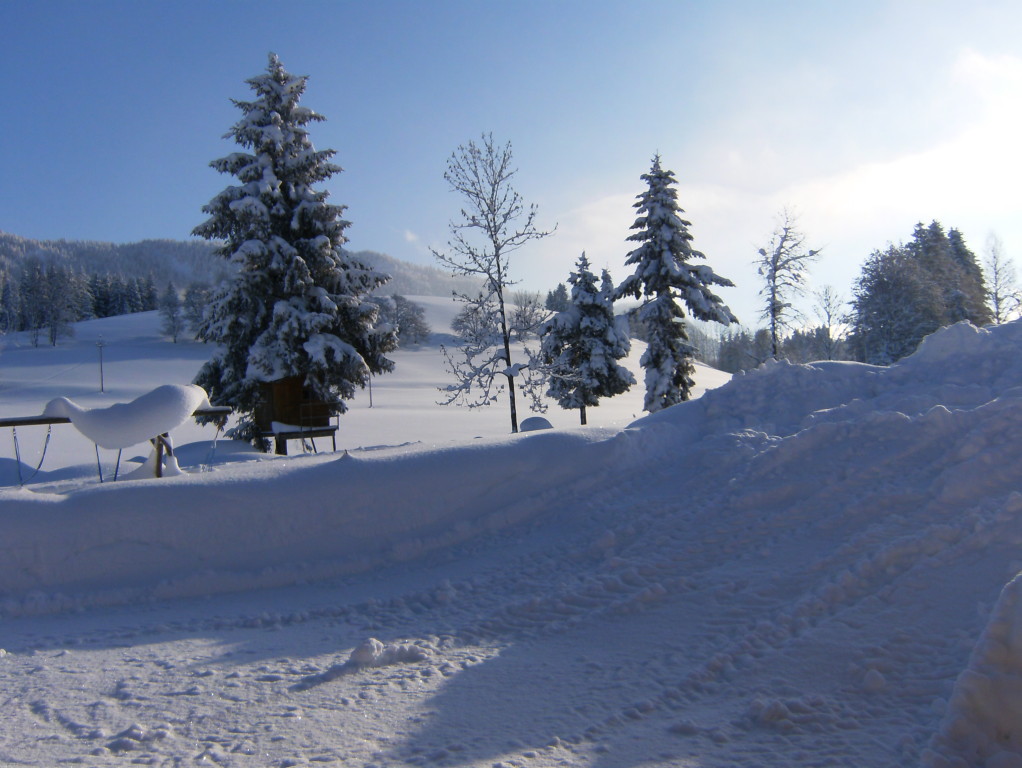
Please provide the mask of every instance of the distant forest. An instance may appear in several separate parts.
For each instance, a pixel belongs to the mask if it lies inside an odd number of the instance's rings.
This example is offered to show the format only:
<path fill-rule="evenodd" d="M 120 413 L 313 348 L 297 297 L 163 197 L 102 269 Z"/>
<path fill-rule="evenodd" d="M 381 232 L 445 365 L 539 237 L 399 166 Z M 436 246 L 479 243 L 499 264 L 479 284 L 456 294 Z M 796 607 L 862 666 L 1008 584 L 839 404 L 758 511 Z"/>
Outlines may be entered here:
<path fill-rule="evenodd" d="M 182 295 L 189 286 L 211 287 L 228 277 L 230 266 L 214 253 L 215 245 L 205 241 L 146 240 L 127 244 L 69 240 L 39 241 L 0 231 L 0 332 L 29 331 L 34 344 L 45 338 L 52 344 L 70 332 L 70 324 L 81 320 L 157 309 L 158 297 L 172 284 Z M 453 290 L 478 290 L 478 286 L 463 278 L 455 278 L 432 266 L 414 265 L 374 251 L 356 252 L 357 258 L 392 277 L 379 293 L 386 294 L 449 296 Z"/>

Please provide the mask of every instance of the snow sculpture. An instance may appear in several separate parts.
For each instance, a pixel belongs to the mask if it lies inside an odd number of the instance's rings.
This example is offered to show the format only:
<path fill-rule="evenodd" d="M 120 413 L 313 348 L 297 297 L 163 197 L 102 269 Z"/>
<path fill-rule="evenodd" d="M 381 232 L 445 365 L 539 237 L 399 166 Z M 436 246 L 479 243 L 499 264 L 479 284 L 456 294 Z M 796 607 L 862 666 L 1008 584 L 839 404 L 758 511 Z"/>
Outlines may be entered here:
<path fill-rule="evenodd" d="M 86 409 L 63 397 L 52 400 L 45 407 L 43 416 L 68 418 L 76 428 L 98 446 L 109 449 L 121 449 L 150 440 L 183 424 L 196 410 L 210 407 L 205 390 L 196 385 L 163 385 L 129 403 L 118 403 L 106 408 Z"/>

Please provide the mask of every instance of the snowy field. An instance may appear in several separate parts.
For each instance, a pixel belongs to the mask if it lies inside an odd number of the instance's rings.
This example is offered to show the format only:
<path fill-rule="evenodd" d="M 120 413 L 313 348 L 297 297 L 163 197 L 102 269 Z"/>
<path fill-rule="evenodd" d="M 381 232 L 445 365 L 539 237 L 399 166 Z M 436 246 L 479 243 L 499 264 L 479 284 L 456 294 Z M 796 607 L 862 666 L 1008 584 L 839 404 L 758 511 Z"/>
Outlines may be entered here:
<path fill-rule="evenodd" d="M 435 342 L 394 355 L 399 367 L 342 416 L 337 452 L 272 458 L 218 440 L 207 472 L 215 429 L 188 424 L 172 433 L 185 474 L 171 478 L 110 482 L 117 452 L 99 452 L 106 483 L 98 483 L 95 448 L 70 425 L 55 426 L 41 471 L 20 489 L 9 428 L 0 432 L 0 673 L 0 765 L 447 766 L 552 768 L 556 766 L 843 766 L 1022 767 L 1022 586 L 1011 580 L 1022 567 L 1022 324 L 985 330 L 958 325 L 929 338 L 917 354 L 888 370 L 846 363 L 772 365 L 734 379 L 701 367 L 701 398 L 641 420 L 641 389 L 590 410 L 590 427 L 577 427 L 577 413 L 550 409 L 554 430 L 510 436 L 505 403 L 480 412 L 434 406 L 444 376 Z M 58 395 L 89 408 L 129 400 L 163 384 L 186 384 L 209 352 L 199 344 L 161 341 L 151 314 L 83 323 L 73 341 L 35 350 L 10 337 L 0 356 L 0 417 L 34 415 Z M 18 429 L 24 478 L 32 474 L 44 443 L 46 427 Z M 454 314 L 446 299 L 421 299 L 437 332 Z M 146 456 L 139 445 L 123 454 L 121 473 Z M 98 335 L 103 334 L 105 395 L 99 395 Z"/>

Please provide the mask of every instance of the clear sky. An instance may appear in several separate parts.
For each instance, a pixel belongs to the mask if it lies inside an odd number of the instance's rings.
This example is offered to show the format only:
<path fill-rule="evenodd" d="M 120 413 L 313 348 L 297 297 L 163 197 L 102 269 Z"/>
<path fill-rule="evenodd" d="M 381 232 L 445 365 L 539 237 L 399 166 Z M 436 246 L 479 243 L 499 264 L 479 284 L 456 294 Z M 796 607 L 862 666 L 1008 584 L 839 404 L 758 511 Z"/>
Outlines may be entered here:
<path fill-rule="evenodd" d="M 185 239 L 204 218 L 200 207 L 232 180 L 207 165 L 235 148 L 221 137 L 241 114 L 230 101 L 251 96 L 245 80 L 265 70 L 267 53 L 274 50 L 291 73 L 310 76 L 303 104 L 328 118 L 310 132 L 317 149 L 332 148 L 345 172 L 329 181 L 332 202 L 348 205 L 350 248 L 382 251 L 409 261 L 432 263 L 428 246 L 444 247 L 460 202 L 442 180 L 446 160 L 457 146 L 486 132 L 513 144 L 521 195 L 538 206 L 540 227 L 558 226 L 556 234 L 517 253 L 511 269 L 524 288 L 545 291 L 566 278 L 581 250 L 620 281 L 635 198 L 655 152 L 679 179 L 679 198 L 698 248 L 712 267 L 738 285 L 721 293 L 747 327 L 758 325 L 759 285 L 753 262 L 784 206 L 797 211 L 810 246 L 824 248 L 813 286 L 831 285 L 847 296 L 869 251 L 909 238 L 917 220 L 957 227 L 980 258 L 993 231 L 1022 270 L 1022 35 L 1022 4 L 1015 0 L 806 2 L 647 0 L 430 0 L 349 2 L 0 0 L 0 41 L 3 51 L 3 129 L 0 135 L 0 229 L 34 239 L 85 239 L 126 242 L 149 238 Z"/>

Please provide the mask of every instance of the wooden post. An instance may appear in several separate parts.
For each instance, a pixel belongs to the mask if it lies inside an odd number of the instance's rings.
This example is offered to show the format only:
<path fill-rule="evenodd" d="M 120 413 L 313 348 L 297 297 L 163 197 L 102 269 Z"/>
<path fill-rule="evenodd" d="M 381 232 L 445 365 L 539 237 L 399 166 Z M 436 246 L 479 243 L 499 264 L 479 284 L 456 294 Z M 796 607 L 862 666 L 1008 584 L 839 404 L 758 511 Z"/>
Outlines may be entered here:
<path fill-rule="evenodd" d="M 159 435 L 151 440 L 154 444 L 156 448 L 156 455 L 155 478 L 162 478 L 162 467 L 164 455 L 169 456 L 174 455 L 172 446 L 169 437 L 169 433 L 164 433 Z"/>

